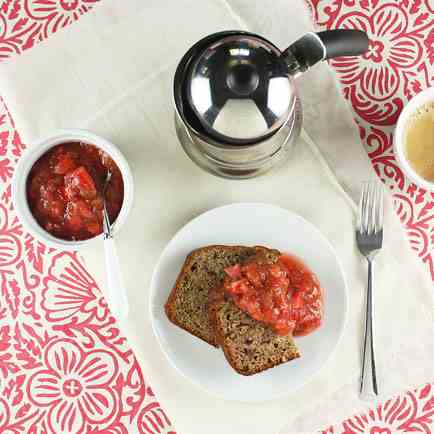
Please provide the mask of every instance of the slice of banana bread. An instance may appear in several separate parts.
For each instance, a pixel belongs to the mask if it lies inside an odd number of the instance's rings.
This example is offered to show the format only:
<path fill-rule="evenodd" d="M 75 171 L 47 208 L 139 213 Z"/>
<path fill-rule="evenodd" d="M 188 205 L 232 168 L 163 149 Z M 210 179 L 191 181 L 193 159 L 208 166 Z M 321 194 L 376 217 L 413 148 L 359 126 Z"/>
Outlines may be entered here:
<path fill-rule="evenodd" d="M 210 320 L 213 325 L 217 344 L 221 346 L 229 363 L 240 375 L 252 375 L 299 357 L 300 353 L 291 336 L 278 336 L 266 325 L 253 319 L 246 313 L 237 307 L 229 295 L 225 295 L 222 284 L 220 287 L 216 287 L 211 291 L 209 309 Z M 279 251 L 263 249 L 257 253 L 262 257 L 259 259 L 274 263 L 280 255 Z"/>
<path fill-rule="evenodd" d="M 168 318 L 171 322 L 212 345 L 218 347 L 208 313 L 208 307 L 209 291 L 220 284 L 225 276 L 224 269 L 230 266 L 244 261 L 258 252 L 254 247 L 213 245 L 201 248 L 194 251 L 187 257 L 173 289 L 165 305 L 165 310 Z"/>

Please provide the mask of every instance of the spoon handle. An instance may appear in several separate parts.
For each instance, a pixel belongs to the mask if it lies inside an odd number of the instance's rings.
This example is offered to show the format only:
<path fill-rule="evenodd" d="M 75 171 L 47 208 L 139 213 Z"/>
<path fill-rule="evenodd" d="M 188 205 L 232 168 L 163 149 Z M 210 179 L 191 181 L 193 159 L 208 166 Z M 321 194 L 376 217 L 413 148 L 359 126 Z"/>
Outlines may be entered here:
<path fill-rule="evenodd" d="M 120 319 L 127 317 L 129 310 L 129 306 L 125 288 L 122 277 L 116 246 L 113 238 L 109 237 L 104 240 L 105 257 L 107 281 L 107 297 L 109 304 L 109 306 L 113 314 Z"/>

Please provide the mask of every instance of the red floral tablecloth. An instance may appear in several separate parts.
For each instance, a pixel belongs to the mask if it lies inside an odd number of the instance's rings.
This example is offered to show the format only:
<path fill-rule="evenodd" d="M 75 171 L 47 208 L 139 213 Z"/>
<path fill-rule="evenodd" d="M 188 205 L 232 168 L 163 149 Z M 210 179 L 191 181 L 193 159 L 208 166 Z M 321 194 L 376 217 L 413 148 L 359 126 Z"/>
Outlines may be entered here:
<path fill-rule="evenodd" d="M 131 432 L 150 434 L 175 433 L 169 420 L 143 376 L 131 350 L 120 333 L 95 282 L 76 255 L 49 249 L 23 230 L 12 209 L 10 197 L 10 182 L 14 167 L 25 147 L 21 141 L 5 105 L 0 103 L 0 421 L 0 433 L 26 433 L 106 433 L 121 434 Z M 339 78 L 344 96 L 352 106 L 361 137 L 377 172 L 394 194 L 396 209 L 407 229 L 410 242 L 417 254 L 434 277 L 434 195 L 409 182 L 396 164 L 392 150 L 393 127 L 402 108 L 409 99 L 421 90 L 434 84 L 434 0 L 308 0 L 319 28 L 349 27 L 366 30 L 371 39 L 369 52 L 360 58 L 342 58 L 331 63 Z M 77 19 L 92 7 L 97 7 L 97 0 L 0 0 L 0 55 L 1 61 L 21 53 Z M 322 433 L 351 434 L 434 433 L 434 389 L 432 383 L 415 390 L 406 392 L 363 414 L 355 415 L 335 426 L 325 429 Z"/>

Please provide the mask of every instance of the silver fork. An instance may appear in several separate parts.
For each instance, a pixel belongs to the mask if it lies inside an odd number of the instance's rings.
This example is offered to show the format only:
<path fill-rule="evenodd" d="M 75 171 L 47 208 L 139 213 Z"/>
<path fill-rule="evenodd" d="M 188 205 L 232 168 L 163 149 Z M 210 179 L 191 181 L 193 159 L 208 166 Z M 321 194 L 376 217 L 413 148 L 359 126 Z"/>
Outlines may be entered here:
<path fill-rule="evenodd" d="M 368 265 L 368 282 L 366 298 L 366 306 L 365 327 L 363 347 L 362 368 L 360 383 L 360 394 L 363 399 L 368 399 L 378 396 L 378 386 L 376 372 L 376 367 L 374 345 L 373 316 L 373 303 L 372 299 L 373 287 L 373 262 L 376 255 L 381 248 L 383 239 L 383 188 L 380 182 L 376 181 L 372 181 L 364 183 L 360 200 L 357 223 L 356 236 L 357 244 L 360 252 L 367 259 Z"/>

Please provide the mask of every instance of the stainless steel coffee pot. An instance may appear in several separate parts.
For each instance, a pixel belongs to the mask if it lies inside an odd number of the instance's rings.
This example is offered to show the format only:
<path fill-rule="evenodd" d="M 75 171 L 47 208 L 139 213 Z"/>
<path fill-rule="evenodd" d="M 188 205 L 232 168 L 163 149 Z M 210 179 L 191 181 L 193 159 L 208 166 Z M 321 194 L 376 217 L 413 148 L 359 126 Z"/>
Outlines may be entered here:
<path fill-rule="evenodd" d="M 203 169 L 222 177 L 240 179 L 257 176 L 286 161 L 301 129 L 302 119 L 301 105 L 294 79 L 317 62 L 335 57 L 360 55 L 368 49 L 368 36 L 362 31 L 341 29 L 306 34 L 282 52 L 272 43 L 258 35 L 240 31 L 226 31 L 207 36 L 191 47 L 183 57 L 177 68 L 174 79 L 175 125 L 179 141 L 190 158 Z"/>

